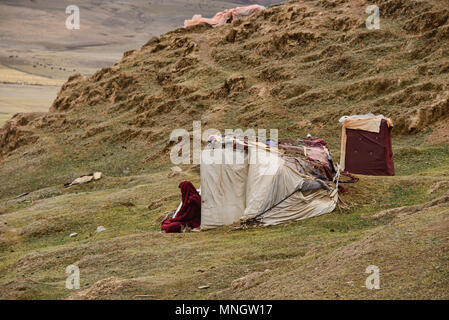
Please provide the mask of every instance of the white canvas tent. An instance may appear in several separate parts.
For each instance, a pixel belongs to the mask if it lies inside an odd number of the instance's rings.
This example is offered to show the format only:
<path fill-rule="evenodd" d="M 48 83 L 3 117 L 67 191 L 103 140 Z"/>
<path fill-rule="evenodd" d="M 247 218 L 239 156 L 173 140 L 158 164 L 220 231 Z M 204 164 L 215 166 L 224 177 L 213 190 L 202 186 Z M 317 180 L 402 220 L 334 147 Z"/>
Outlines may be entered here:
<path fill-rule="evenodd" d="M 222 159 L 221 164 L 204 161 L 205 156 L 211 155 L 211 149 L 204 149 L 201 166 L 202 216 L 201 221 L 201 229 L 205 230 L 255 218 L 264 225 L 275 225 L 291 220 L 300 220 L 317 216 L 331 212 L 335 209 L 338 199 L 337 190 L 319 183 L 312 177 L 305 176 L 297 171 L 293 165 L 275 150 L 267 151 L 262 158 L 259 151 L 267 147 L 263 144 L 253 143 L 247 150 L 219 149 L 213 149 L 215 159 Z M 238 165 L 235 160 L 238 157 L 243 160 Z"/>

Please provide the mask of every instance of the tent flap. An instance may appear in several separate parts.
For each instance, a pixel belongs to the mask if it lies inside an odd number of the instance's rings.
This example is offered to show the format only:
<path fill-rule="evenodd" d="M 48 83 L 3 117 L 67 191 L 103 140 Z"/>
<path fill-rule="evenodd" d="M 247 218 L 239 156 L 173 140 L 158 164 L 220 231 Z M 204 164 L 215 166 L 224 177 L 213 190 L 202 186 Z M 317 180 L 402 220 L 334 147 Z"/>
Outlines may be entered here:
<path fill-rule="evenodd" d="M 206 164 L 203 162 L 200 169 L 201 179 L 202 203 L 202 209 L 201 228 L 203 230 L 225 225 L 229 225 L 239 221 L 246 207 L 246 191 L 248 171 L 248 164 L 247 157 L 245 154 L 243 164 L 226 164 L 226 160 L 233 156 L 233 151 L 225 149 L 215 149 L 214 151 L 222 160 L 222 164 Z M 209 153 L 209 150 L 204 151 Z"/>

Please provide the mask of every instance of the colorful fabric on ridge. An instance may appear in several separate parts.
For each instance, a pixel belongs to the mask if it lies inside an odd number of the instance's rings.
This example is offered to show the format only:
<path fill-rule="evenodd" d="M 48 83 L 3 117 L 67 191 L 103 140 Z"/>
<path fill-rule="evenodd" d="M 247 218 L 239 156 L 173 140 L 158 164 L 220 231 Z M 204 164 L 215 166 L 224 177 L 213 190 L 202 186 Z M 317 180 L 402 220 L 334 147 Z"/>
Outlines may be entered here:
<path fill-rule="evenodd" d="M 234 9 L 228 9 L 218 13 L 212 18 L 204 18 L 200 15 L 194 15 L 191 20 L 185 20 L 184 27 L 188 27 L 202 23 L 207 23 L 215 27 L 220 26 L 233 21 L 242 17 L 251 15 L 265 9 L 265 7 L 258 5 L 249 5 L 251 6 L 232 8 Z"/>

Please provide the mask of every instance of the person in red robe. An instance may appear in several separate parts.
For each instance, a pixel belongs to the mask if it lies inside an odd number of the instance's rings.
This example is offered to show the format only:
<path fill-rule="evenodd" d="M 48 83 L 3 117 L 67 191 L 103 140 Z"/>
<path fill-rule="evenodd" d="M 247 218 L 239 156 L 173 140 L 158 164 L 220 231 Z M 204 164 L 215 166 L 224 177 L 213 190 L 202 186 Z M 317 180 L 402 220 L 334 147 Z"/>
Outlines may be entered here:
<path fill-rule="evenodd" d="M 179 188 L 181 189 L 182 197 L 182 205 L 179 211 L 175 217 L 163 221 L 161 226 L 161 230 L 167 233 L 179 233 L 183 228 L 187 226 L 193 229 L 200 227 L 201 221 L 201 197 L 192 183 L 188 181 L 184 181 L 179 184 Z"/>

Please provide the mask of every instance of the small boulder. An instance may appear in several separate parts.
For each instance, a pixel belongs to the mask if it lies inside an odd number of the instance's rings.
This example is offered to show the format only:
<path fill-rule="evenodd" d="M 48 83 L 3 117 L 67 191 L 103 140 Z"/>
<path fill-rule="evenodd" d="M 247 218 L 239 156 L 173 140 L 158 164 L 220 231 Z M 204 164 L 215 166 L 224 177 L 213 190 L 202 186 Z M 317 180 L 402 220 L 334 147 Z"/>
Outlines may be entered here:
<path fill-rule="evenodd" d="M 98 226 L 96 230 L 97 233 L 99 233 L 107 230 L 106 229 L 104 226 Z"/>
<path fill-rule="evenodd" d="M 199 286 L 198 289 L 207 289 L 211 287 L 208 285 L 202 285 L 204 286 Z"/>
<path fill-rule="evenodd" d="M 95 172 L 93 176 L 93 178 L 95 181 L 101 179 L 102 177 L 102 173 L 100 172 Z"/>

